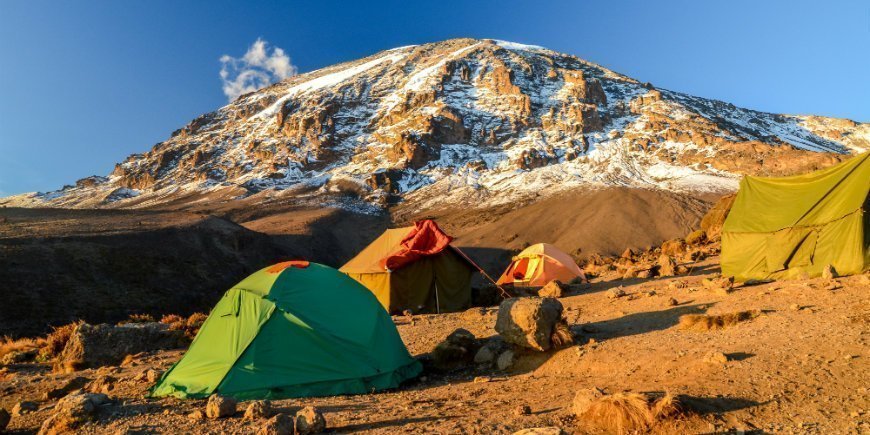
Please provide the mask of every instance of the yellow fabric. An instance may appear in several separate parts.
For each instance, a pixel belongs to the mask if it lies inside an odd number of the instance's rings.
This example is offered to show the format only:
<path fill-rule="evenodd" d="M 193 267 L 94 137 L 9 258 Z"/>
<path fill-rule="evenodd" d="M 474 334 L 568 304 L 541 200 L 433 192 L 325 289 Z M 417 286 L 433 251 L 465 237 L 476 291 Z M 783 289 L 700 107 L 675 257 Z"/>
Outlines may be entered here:
<path fill-rule="evenodd" d="M 383 273 L 385 271 L 380 264 L 380 260 L 399 249 L 402 240 L 415 227 L 402 227 L 404 228 L 389 229 L 371 243 L 358 254 L 339 269 L 346 274 L 357 273 Z"/>
<path fill-rule="evenodd" d="M 826 265 L 831 264 L 839 274 L 860 273 L 868 268 L 870 247 L 867 241 L 867 221 L 864 209 L 870 187 L 870 153 L 865 153 L 833 167 L 800 176 L 776 178 L 746 177 L 742 180 L 739 193 L 723 226 L 721 263 L 723 274 L 734 276 L 738 280 L 792 278 L 805 275 L 819 276 Z"/>

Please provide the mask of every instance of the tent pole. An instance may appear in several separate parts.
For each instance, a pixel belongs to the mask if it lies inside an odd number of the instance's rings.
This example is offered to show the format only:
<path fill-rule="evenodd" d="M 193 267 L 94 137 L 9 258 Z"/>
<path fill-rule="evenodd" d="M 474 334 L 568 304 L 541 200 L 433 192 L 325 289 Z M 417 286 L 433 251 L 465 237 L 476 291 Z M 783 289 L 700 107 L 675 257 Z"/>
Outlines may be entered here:
<path fill-rule="evenodd" d="M 440 314 L 440 302 L 438 294 L 437 285 L 437 279 L 434 283 L 435 290 L 436 304 L 436 313 L 439 314 Z"/>

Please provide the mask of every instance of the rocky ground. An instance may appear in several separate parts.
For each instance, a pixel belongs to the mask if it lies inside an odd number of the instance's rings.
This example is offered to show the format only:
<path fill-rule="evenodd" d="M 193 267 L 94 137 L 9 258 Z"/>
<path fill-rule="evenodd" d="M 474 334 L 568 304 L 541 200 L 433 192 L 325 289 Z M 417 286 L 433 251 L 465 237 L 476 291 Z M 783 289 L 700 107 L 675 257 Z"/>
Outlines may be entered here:
<path fill-rule="evenodd" d="M 577 392 L 594 386 L 609 392 L 668 392 L 680 396 L 692 412 L 656 425 L 652 433 L 808 433 L 817 434 L 868 433 L 869 428 L 867 325 L 870 320 L 870 275 L 735 286 L 730 292 L 709 284 L 719 271 L 716 256 L 691 265 L 691 274 L 667 278 L 621 278 L 615 269 L 559 299 L 578 341 L 570 346 L 546 352 L 518 351 L 507 370 L 469 364 L 445 373 L 428 364 L 425 374 L 397 390 L 367 395 L 273 401 L 276 411 L 293 413 L 305 406 L 314 405 L 325 415 L 329 431 L 340 433 L 510 433 L 532 427 L 557 427 L 568 433 L 595 433 L 572 414 L 572 400 Z M 96 406 L 95 420 L 79 428 L 81 433 L 252 433 L 266 421 L 242 418 L 247 403 L 241 403 L 235 416 L 217 419 L 191 419 L 188 414 L 205 408 L 205 400 L 148 399 L 144 396 L 156 375 L 181 357 L 183 349 L 140 354 L 117 365 L 62 374 L 52 373 L 50 364 L 12 364 L 0 371 L 0 407 L 11 411 L 20 401 L 36 401 L 34 411 L 11 417 L 9 433 L 37 432 L 43 421 L 55 413 L 57 390 L 69 383 L 69 390 L 95 380 L 104 385 L 90 385 L 92 390 L 108 394 L 110 401 Z M 412 355 L 424 358 L 451 332 L 462 327 L 481 339 L 494 336 L 497 307 L 471 309 L 461 313 L 393 318 Z M 696 313 L 723 314 L 757 309 L 759 316 L 718 330 L 681 329 L 679 316 Z"/>

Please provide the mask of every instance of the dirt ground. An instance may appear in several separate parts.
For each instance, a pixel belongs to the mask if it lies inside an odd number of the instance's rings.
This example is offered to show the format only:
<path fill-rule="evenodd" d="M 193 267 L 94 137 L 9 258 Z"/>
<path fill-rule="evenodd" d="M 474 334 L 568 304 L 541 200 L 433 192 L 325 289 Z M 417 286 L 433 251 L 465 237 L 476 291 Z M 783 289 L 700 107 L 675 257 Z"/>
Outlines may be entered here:
<path fill-rule="evenodd" d="M 569 409 L 576 390 L 595 386 L 611 392 L 629 391 L 640 392 L 666 391 L 686 397 L 697 413 L 653 429 L 659 433 L 773 433 L 828 434 L 870 433 L 870 412 L 867 341 L 870 318 L 870 275 L 837 278 L 837 286 L 822 278 L 738 287 L 729 294 L 715 293 L 702 287 L 700 279 L 718 273 L 717 257 L 698 264 L 691 276 L 645 280 L 595 280 L 588 289 L 561 299 L 570 322 L 583 331 L 579 343 L 556 351 L 523 353 L 513 367 L 504 372 L 470 366 L 452 373 L 429 372 L 393 391 L 366 395 L 274 401 L 272 406 L 290 413 L 308 404 L 323 410 L 331 432 L 339 433 L 510 433 L 524 428 L 558 426 L 568 433 L 582 433 Z M 195 422 L 186 415 L 205 406 L 203 400 L 145 399 L 148 382 L 135 380 L 140 373 L 152 367 L 163 371 L 184 354 L 181 349 L 142 356 L 129 365 L 82 371 L 72 374 L 52 374 L 48 365 L 8 365 L 5 379 L 0 381 L 0 407 L 9 409 L 20 400 L 40 400 L 40 411 L 11 419 L 10 433 L 33 433 L 50 414 L 54 401 L 41 401 L 43 393 L 79 375 L 91 379 L 107 372 L 119 380 L 109 395 L 115 402 L 101 407 L 98 420 L 83 427 L 81 433 L 253 433 L 262 422 L 243 421 L 244 402 L 235 417 Z M 393 318 L 412 355 L 422 356 L 456 328 L 466 328 L 481 339 L 494 334 L 496 308 L 474 308 L 462 313 Z M 704 332 L 683 330 L 677 326 L 679 316 L 690 313 L 719 314 L 751 309 L 763 311 L 760 317 L 724 329 Z M 728 362 L 707 362 L 705 356 L 712 351 L 725 353 Z M 626 297 L 609 298 L 607 290 L 622 284 Z M 514 410 L 526 404 L 532 411 L 522 416 Z M 669 298 L 677 299 L 678 305 L 670 306 Z"/>

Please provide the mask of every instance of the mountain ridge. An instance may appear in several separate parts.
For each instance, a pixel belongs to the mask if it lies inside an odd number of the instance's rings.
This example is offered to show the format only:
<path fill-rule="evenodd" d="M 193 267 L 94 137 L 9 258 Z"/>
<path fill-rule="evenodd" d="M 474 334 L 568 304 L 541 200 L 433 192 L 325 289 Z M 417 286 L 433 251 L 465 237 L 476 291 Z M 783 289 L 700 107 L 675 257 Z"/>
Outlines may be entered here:
<path fill-rule="evenodd" d="M 201 115 L 146 152 L 131 155 L 107 176 L 92 176 L 57 191 L 17 195 L 0 200 L 1 205 L 88 208 L 170 207 L 190 201 L 257 199 L 330 205 L 362 212 L 376 212 L 398 202 L 409 202 L 424 210 L 445 203 L 478 207 L 548 196 L 570 189 L 621 186 L 708 193 L 733 191 L 741 175 L 784 175 L 829 166 L 850 154 L 870 150 L 870 124 L 835 118 L 774 114 L 739 108 L 728 103 L 657 88 L 585 60 L 539 47 L 496 40 L 457 39 L 385 50 L 366 57 L 301 74 L 240 97 L 215 111 Z"/>

